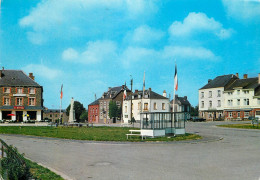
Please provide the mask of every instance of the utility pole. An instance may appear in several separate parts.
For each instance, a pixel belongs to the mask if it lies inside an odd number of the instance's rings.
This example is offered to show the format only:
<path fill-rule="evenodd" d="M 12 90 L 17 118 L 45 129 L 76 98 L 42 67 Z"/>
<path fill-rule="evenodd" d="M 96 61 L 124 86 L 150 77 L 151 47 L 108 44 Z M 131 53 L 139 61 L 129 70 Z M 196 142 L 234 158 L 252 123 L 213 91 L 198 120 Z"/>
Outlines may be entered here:
<path fill-rule="evenodd" d="M 130 121 L 132 124 L 132 89 L 133 83 L 133 79 L 132 77 L 130 81 L 131 87 L 131 92 L 130 101 L 131 105 L 130 116 Z"/>

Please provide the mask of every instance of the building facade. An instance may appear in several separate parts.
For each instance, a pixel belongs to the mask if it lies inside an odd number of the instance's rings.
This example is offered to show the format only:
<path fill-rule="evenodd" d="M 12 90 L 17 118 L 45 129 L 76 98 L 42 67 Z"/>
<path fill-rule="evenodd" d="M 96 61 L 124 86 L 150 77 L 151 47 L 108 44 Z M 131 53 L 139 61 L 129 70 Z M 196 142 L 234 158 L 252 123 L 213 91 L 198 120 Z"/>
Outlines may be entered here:
<path fill-rule="evenodd" d="M 109 87 L 107 92 L 104 92 L 102 96 L 99 100 L 99 123 L 112 123 L 112 121 L 109 116 L 109 102 L 112 101 L 116 102 L 117 106 L 120 108 L 122 105 L 123 100 L 124 88 L 125 85 L 121 85 L 123 86 L 113 87 L 114 88 Z M 127 95 L 129 95 L 131 92 L 126 86 Z"/>
<path fill-rule="evenodd" d="M 4 120 L 11 121 L 21 122 L 29 120 L 33 120 L 38 121 L 42 120 L 43 102 L 43 87 L 38 84 L 34 79 L 33 73 L 30 73 L 28 77 L 23 71 L 19 70 L 4 70 L 4 67 L 0 72 L 0 97 L 2 100 L 0 107 L 0 120 Z"/>
<path fill-rule="evenodd" d="M 91 123 L 99 123 L 99 99 L 96 100 L 90 104 L 88 106 L 88 122 Z"/>
<path fill-rule="evenodd" d="M 213 80 L 209 79 L 207 84 L 200 89 L 199 90 L 199 117 L 206 119 L 208 121 L 218 120 L 222 120 L 224 117 L 224 93 L 225 89 L 237 79 L 238 79 L 238 76 L 231 74 L 229 75 L 218 76 L 214 79 Z"/>
<path fill-rule="evenodd" d="M 190 103 L 188 100 L 187 96 L 181 97 L 180 97 L 177 95 L 175 95 L 175 97 L 170 103 L 170 110 L 171 112 L 187 112 L 187 119 L 190 119 L 191 104 Z M 174 106 L 174 111 L 173 110 L 173 104 Z"/>
<path fill-rule="evenodd" d="M 60 118 L 60 109 L 51 109 L 45 108 L 43 112 L 43 120 L 47 120 L 47 119 L 51 122 L 58 122 Z M 66 114 L 66 110 L 64 109 L 61 110 L 61 114 L 62 122 L 60 123 L 68 122 L 68 118 L 69 118 Z"/>
<path fill-rule="evenodd" d="M 244 79 L 238 79 L 228 87 L 226 89 L 224 92 L 225 101 L 224 102 L 224 112 L 225 120 L 240 120 L 247 119 L 250 117 L 259 117 L 260 119 L 260 75 L 259 73 L 258 77 L 252 78 L 248 78 L 246 73 L 243 78 Z"/>
<path fill-rule="evenodd" d="M 170 112 L 170 102 L 168 98 L 166 96 L 166 92 L 164 91 L 163 95 L 158 94 L 154 92 L 153 92 L 150 87 L 149 90 L 145 90 L 143 98 L 143 91 L 134 90 L 136 91 L 131 95 L 129 95 L 123 103 L 123 122 L 128 124 L 131 120 L 131 97 L 132 99 L 132 117 L 138 122 L 140 122 L 140 117 L 141 119 L 140 113 L 145 112 Z"/>

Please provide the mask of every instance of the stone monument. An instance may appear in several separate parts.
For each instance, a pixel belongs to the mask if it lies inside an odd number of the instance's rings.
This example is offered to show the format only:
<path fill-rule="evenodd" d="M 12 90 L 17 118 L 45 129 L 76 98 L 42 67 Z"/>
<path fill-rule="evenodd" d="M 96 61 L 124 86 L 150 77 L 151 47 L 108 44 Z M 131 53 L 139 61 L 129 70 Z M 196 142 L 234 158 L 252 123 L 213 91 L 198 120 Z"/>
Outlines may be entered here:
<path fill-rule="evenodd" d="M 72 96 L 70 110 L 69 117 L 69 121 L 67 122 L 71 123 L 74 123 L 76 121 L 75 118 L 74 104 L 74 100 Z"/>

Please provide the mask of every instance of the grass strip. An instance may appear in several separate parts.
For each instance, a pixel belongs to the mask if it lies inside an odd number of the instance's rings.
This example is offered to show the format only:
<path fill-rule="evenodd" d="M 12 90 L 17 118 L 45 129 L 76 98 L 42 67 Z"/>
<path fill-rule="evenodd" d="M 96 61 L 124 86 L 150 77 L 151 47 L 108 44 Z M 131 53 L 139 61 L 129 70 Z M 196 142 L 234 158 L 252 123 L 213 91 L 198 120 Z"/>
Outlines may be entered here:
<path fill-rule="evenodd" d="M 251 124 L 229 124 L 227 125 L 216 125 L 219 127 L 234 128 L 249 129 L 258 129 L 259 130 L 260 129 L 260 125 L 257 127 L 255 124 L 254 126 Z"/>
<path fill-rule="evenodd" d="M 0 134 L 15 134 L 28 135 L 45 137 L 49 137 L 67 139 L 83 140 L 98 141 L 129 141 L 136 142 L 141 141 L 141 137 L 137 136 L 136 137 L 132 137 L 127 140 L 126 134 L 129 134 L 129 129 L 136 129 L 138 128 L 120 127 L 79 127 L 41 127 L 11 126 L 2 126 L 0 129 Z M 148 138 L 142 141 L 176 141 L 187 140 L 201 139 L 200 135 L 188 134 L 183 135 L 179 135 L 174 137 L 164 137 L 152 138 Z"/>
<path fill-rule="evenodd" d="M 56 174 L 50 170 L 37 164 L 37 163 L 31 161 L 27 159 L 25 159 L 26 163 L 30 168 L 29 170 L 30 172 L 33 177 L 34 178 L 38 180 L 51 180 L 49 179 L 56 180 L 62 180 L 64 179 L 60 176 Z"/>

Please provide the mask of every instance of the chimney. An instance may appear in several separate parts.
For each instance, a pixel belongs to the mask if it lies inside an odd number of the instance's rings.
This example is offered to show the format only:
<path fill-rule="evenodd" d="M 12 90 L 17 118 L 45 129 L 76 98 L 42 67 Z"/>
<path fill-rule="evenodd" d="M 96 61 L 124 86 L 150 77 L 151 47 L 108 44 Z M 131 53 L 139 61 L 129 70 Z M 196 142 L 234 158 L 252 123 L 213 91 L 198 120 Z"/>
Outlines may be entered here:
<path fill-rule="evenodd" d="M 208 79 L 208 83 L 210 83 L 212 80 L 213 79 Z"/>
<path fill-rule="evenodd" d="M 2 76 L 2 70 L 0 70 L 0 79 Z"/>
<path fill-rule="evenodd" d="M 237 73 L 236 72 L 236 77 L 239 78 L 239 74 Z"/>
<path fill-rule="evenodd" d="M 167 97 L 167 94 L 165 90 L 163 92 L 163 96 L 166 97 Z"/>
<path fill-rule="evenodd" d="M 138 93 L 138 88 L 137 90 L 136 88 L 134 93 Z"/>
<path fill-rule="evenodd" d="M 260 72 L 258 75 L 258 84 L 260 84 Z"/>
<path fill-rule="evenodd" d="M 151 92 L 151 88 L 149 88 L 150 93 Z"/>
<path fill-rule="evenodd" d="M 184 96 L 184 99 L 187 100 L 187 96 Z"/>
<path fill-rule="evenodd" d="M 34 78 L 33 73 L 29 73 L 29 76 L 33 81 L 35 77 Z"/>
<path fill-rule="evenodd" d="M 108 91 L 109 91 L 113 88 L 110 87 L 108 87 Z"/>
<path fill-rule="evenodd" d="M 246 79 L 248 78 L 248 75 L 246 74 L 244 74 L 243 78 Z"/>

